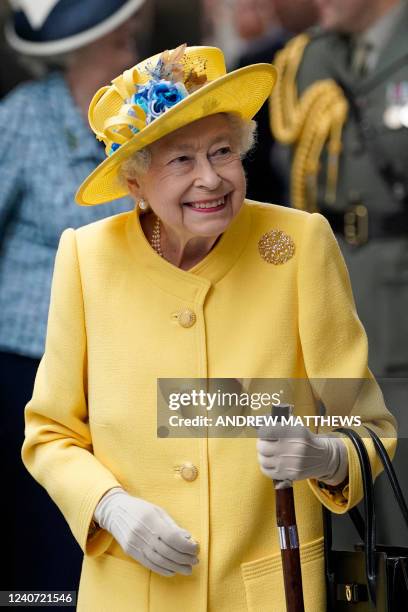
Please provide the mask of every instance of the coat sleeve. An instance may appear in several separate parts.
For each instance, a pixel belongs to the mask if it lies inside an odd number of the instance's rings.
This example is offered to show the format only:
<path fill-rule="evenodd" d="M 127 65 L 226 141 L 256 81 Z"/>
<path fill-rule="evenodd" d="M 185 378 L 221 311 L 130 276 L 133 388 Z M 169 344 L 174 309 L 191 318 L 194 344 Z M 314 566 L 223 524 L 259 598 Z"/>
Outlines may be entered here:
<path fill-rule="evenodd" d="M 113 540 L 107 532 L 99 530 L 90 538 L 90 530 L 94 510 L 99 500 L 107 490 L 120 484 L 113 475 L 93 454 L 92 439 L 88 418 L 87 401 L 87 359 L 86 336 L 80 272 L 76 248 L 75 230 L 69 229 L 64 232 L 61 238 L 56 258 L 52 287 L 45 352 L 38 369 L 32 398 L 25 408 L 25 439 L 22 449 L 22 461 L 31 474 L 46 490 L 62 512 L 82 550 L 88 555 L 96 555 L 105 551 Z"/>
<path fill-rule="evenodd" d="M 7 222 L 17 204 L 23 188 L 22 176 L 23 170 L 23 161 L 25 157 L 25 137 L 30 135 L 25 134 L 27 98 L 24 98 L 24 88 L 18 88 L 0 102 L 0 123 L 1 145 L 0 180 L 0 242 L 2 238 Z"/>
<path fill-rule="evenodd" d="M 337 242 L 326 219 L 318 213 L 308 215 L 300 248 L 298 274 L 298 298 L 300 338 L 308 377 L 312 384 L 316 397 L 324 405 L 327 416 L 353 416 L 361 418 L 361 426 L 352 426 L 363 438 L 368 452 L 374 477 L 381 471 L 381 464 L 377 456 L 372 441 L 363 425 L 368 425 L 380 436 L 390 456 L 394 456 L 396 445 L 396 421 L 387 409 L 380 389 L 368 367 L 368 344 L 364 329 L 357 315 L 347 269 Z M 315 480 L 309 480 L 309 484 L 320 501 L 335 513 L 344 513 L 359 502 L 363 495 L 361 475 L 357 454 L 350 440 L 338 432 L 342 436 L 347 446 L 349 465 L 348 481 L 341 487 L 335 489 L 324 487 Z M 322 434 L 331 428 L 327 427 L 319 430 Z"/>

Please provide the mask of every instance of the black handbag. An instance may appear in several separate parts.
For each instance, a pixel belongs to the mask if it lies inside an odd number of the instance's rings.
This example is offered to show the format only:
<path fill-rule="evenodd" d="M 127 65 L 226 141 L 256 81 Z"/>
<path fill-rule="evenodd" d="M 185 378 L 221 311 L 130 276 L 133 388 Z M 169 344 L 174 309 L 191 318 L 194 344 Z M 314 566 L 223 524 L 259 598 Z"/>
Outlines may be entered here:
<path fill-rule="evenodd" d="M 332 532 L 331 513 L 323 506 L 323 516 L 325 548 L 325 562 L 327 593 L 327 612 L 403 612 L 408 611 L 408 548 L 376 544 L 374 494 L 371 467 L 367 451 L 361 438 L 354 430 L 343 428 L 335 430 L 348 436 L 356 449 L 361 467 L 364 495 L 364 519 L 357 508 L 352 509 L 349 514 L 363 543 L 355 546 L 355 551 L 340 551 L 332 549 Z M 375 448 L 380 458 L 405 522 L 408 528 L 408 509 L 394 469 L 387 453 L 379 437 L 367 427 Z"/>

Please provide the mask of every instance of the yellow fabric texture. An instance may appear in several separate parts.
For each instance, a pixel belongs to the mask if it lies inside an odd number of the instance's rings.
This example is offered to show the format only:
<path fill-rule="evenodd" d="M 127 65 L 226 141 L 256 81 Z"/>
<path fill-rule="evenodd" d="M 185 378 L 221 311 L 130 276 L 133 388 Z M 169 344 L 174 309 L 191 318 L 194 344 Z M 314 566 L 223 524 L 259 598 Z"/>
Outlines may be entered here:
<path fill-rule="evenodd" d="M 144 84 L 153 77 L 148 73 L 156 66 L 160 53 L 129 69 L 112 81 L 112 85 L 103 87 L 96 93 L 89 107 L 89 123 L 99 140 L 103 140 L 108 151 L 113 141 L 121 146 L 103 162 L 87 177 L 78 190 L 75 198 L 80 205 L 94 205 L 122 197 L 128 194 L 126 186 L 121 183 L 118 174 L 120 164 L 132 154 L 177 129 L 204 117 L 217 113 L 234 113 L 245 119 L 251 119 L 256 114 L 270 94 L 276 79 L 276 70 L 271 64 L 261 63 L 249 66 L 227 73 L 223 53 L 219 48 L 199 46 L 186 48 L 182 57 L 183 73 L 183 83 L 188 87 L 189 95 L 145 126 L 144 113 L 138 106 L 129 105 L 129 97 L 137 91 L 135 86 Z M 203 78 L 203 84 L 191 91 L 188 84 L 192 73 L 198 81 Z M 135 135 L 129 127 L 137 128 L 141 130 Z M 136 112 L 136 118 L 128 114 L 131 109 Z"/>
<path fill-rule="evenodd" d="M 158 438 L 156 430 L 156 390 L 158 377 L 323 378 L 372 378 L 367 366 L 367 339 L 355 311 L 347 271 L 330 227 L 321 215 L 247 201 L 208 257 L 189 271 L 180 270 L 158 256 L 144 237 L 136 210 L 112 217 L 77 230 L 67 229 L 62 236 L 55 265 L 46 347 L 37 375 L 33 397 L 26 408 L 26 438 L 22 453 L 24 463 L 60 508 L 85 554 L 79 594 L 78 612 L 148 612 L 178 612 L 181 606 L 195 612 L 282 612 L 285 607 L 278 537 L 275 522 L 275 495 L 272 482 L 262 474 L 256 458 L 256 438 Z M 105 491 L 118 484 L 134 495 L 161 506 L 200 543 L 200 562 L 191 576 L 161 577 L 127 556 L 109 535 L 102 531 L 87 540 L 87 534 L 96 504 Z M 301 552 L 306 612 L 324 612 L 325 598 L 321 502 L 341 514 L 360 501 L 362 490 L 355 453 L 348 441 L 350 474 L 347 492 L 328 495 L 312 481 L 295 482 L 294 487 Z M 316 390 L 324 399 L 329 414 L 358 414 L 380 434 L 391 456 L 395 449 L 395 421 L 384 405 L 378 386 L 356 383 L 355 393 L 346 398 Z M 258 254 L 259 237 L 274 228 L 286 232 L 295 243 L 295 255 L 281 266 L 268 263 Z M 197 480 L 186 482 L 176 468 L 188 460 L 198 468 Z M 195 311 L 196 324 L 182 328 L 174 314 L 185 308 Z M 375 475 L 381 470 L 370 441 L 365 441 Z M 296 405 L 296 414 L 315 414 L 314 404 Z"/>

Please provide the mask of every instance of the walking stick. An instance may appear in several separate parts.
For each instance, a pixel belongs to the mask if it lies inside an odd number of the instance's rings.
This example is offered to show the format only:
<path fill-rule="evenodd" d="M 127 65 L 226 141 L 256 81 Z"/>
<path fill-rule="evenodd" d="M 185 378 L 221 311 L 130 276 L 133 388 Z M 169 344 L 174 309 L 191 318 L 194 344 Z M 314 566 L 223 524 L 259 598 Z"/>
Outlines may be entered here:
<path fill-rule="evenodd" d="M 276 516 L 279 535 L 287 612 L 304 612 L 304 607 L 302 581 L 298 534 L 296 520 L 292 481 L 288 480 L 274 480 L 274 484 L 276 497 Z M 273 407 L 272 415 L 281 418 L 284 416 L 287 417 L 292 413 L 293 406 L 286 404 L 283 404 Z"/>

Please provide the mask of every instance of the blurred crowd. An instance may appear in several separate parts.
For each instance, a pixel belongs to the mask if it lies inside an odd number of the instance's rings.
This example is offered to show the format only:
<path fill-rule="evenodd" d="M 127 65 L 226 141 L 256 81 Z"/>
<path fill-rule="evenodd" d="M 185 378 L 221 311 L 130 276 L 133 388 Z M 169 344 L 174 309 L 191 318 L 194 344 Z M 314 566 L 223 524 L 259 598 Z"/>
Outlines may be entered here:
<path fill-rule="evenodd" d="M 190 45 L 214 45 L 223 49 L 229 70 L 258 62 L 276 63 L 280 77 L 271 98 L 258 113 L 258 142 L 245 161 L 249 198 L 322 213 L 334 231 L 347 264 L 358 312 L 368 334 L 370 366 L 383 380 L 408 378 L 408 3 L 404 0 L 126 0 L 114 2 L 110 0 L 15 0 L 0 5 L 1 41 L 0 82 L 0 293 L 0 433 L 6 497 L 1 510 L 1 525 L 7 525 L 6 547 L 10 561 L 0 580 L 1 589 L 76 589 L 81 556 L 55 506 L 25 472 L 19 459 L 24 430 L 23 411 L 32 391 L 36 370 L 43 351 L 53 263 L 61 232 L 125 210 L 133 205 L 127 198 L 97 207 L 81 208 L 73 202 L 77 186 L 106 155 L 87 125 L 87 109 L 94 92 L 127 68 L 162 49 L 173 48 L 184 42 Z M 405 426 L 399 407 L 407 400 L 405 386 L 390 385 L 389 408 Z M 24 530 L 27 507 L 37 516 L 36 524 Z M 60 544 L 47 544 L 51 528 Z M 111 22 L 118 13 L 126 17 Z"/>

